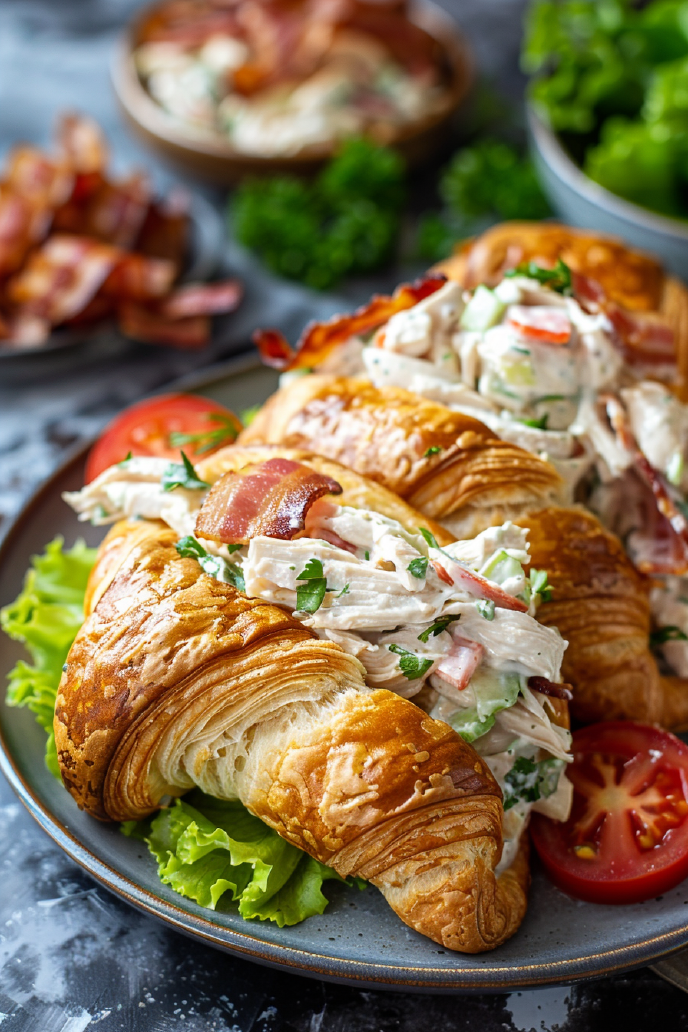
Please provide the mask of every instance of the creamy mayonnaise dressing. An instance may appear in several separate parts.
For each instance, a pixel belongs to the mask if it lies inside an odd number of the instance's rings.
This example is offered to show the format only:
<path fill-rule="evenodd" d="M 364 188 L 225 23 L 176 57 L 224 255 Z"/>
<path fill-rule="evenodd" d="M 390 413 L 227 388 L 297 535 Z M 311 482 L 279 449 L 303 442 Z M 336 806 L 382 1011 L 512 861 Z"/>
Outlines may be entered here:
<path fill-rule="evenodd" d="M 364 376 L 377 386 L 399 386 L 480 420 L 499 436 L 551 462 L 566 484 L 562 501 L 583 500 L 616 533 L 624 539 L 633 561 L 661 559 L 667 542 L 653 541 L 654 527 L 647 522 L 653 504 L 650 490 L 637 475 L 638 451 L 684 497 L 688 491 L 688 409 L 662 384 L 636 376 L 614 343 L 612 326 L 604 312 L 588 314 L 575 299 L 565 296 L 524 275 L 507 276 L 492 291 L 480 286 L 471 294 L 452 281 L 410 309 L 395 314 L 367 343 L 355 337 L 326 360 L 327 372 Z M 688 600 L 688 584 L 676 590 L 676 579 L 660 581 L 650 596 L 656 627 L 677 627 L 688 635 L 688 622 L 678 595 Z M 675 671 L 688 677 L 688 643 L 675 637 L 661 646 L 664 658 Z M 532 324 L 567 329 L 558 341 L 533 339 L 527 328 L 529 313 Z M 619 433 L 613 424 L 614 405 L 629 433 Z M 679 495 L 679 508 L 688 507 Z"/>

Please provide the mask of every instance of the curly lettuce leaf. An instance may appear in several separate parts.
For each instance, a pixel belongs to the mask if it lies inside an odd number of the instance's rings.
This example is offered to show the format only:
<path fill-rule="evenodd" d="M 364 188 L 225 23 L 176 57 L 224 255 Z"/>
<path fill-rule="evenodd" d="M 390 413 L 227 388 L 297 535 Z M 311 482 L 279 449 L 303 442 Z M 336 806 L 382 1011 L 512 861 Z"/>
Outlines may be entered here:
<path fill-rule="evenodd" d="M 243 918 L 274 921 L 279 927 L 296 924 L 310 916 L 323 913 L 328 901 L 321 889 L 326 880 L 346 881 L 335 872 L 287 842 L 237 801 L 220 801 L 195 790 L 189 797 L 175 803 L 148 822 L 129 822 L 121 829 L 127 834 L 144 839 L 157 862 L 160 880 L 182 895 L 213 911 L 228 893 Z"/>
<path fill-rule="evenodd" d="M 26 706 L 33 712 L 38 723 L 48 734 L 45 757 L 48 768 L 56 777 L 60 777 L 52 728 L 56 694 L 68 651 L 84 619 L 83 604 L 87 581 L 96 557 L 96 550 L 87 547 L 81 539 L 70 549 L 63 551 L 63 538 L 57 537 L 47 546 L 43 555 L 32 557 L 32 567 L 27 573 L 22 591 L 15 601 L 0 610 L 0 625 L 9 636 L 23 644 L 31 656 L 32 665 L 20 659 L 9 674 L 7 701 L 10 706 Z"/>
<path fill-rule="evenodd" d="M 621 117 L 608 119 L 603 127 L 599 144 L 589 149 L 584 162 L 584 170 L 589 177 L 610 191 L 635 203 L 668 215 L 680 214 L 680 201 L 677 191 L 676 170 L 679 139 L 676 133 L 667 133 L 662 125 L 630 121 Z"/>

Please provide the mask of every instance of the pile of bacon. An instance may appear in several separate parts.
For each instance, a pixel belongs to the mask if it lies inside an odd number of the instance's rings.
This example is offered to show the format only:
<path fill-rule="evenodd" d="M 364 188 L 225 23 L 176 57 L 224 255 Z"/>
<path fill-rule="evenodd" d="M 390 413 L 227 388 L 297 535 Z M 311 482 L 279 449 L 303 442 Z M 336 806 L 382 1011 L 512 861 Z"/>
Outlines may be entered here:
<path fill-rule="evenodd" d="M 91 326 L 115 318 L 124 334 L 142 342 L 197 349 L 209 342 L 211 330 L 210 315 L 234 310 L 241 300 L 242 286 L 235 280 L 206 284 L 175 285 L 182 271 L 188 247 L 189 223 L 185 197 L 173 194 L 166 200 L 154 200 L 146 174 L 137 172 L 120 181 L 107 176 L 108 149 L 99 127 L 91 119 L 69 114 L 59 121 L 56 155 L 50 156 L 33 147 L 21 145 L 10 151 L 4 177 L 0 182 L 0 348 L 27 348 L 44 344 L 56 328 Z"/>

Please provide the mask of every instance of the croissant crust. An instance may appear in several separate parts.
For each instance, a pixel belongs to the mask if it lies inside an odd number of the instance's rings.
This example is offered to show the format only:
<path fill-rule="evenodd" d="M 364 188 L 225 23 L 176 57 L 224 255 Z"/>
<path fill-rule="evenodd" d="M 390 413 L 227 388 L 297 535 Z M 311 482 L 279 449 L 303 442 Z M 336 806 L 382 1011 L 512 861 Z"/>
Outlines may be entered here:
<path fill-rule="evenodd" d="M 680 728 L 688 723 L 688 686 L 678 678 L 662 678 L 649 647 L 650 609 L 643 581 L 628 558 L 618 537 L 605 530 L 595 516 L 580 508 L 553 508 L 537 511 L 518 521 L 528 528 L 531 564 L 547 570 L 554 598 L 538 608 L 538 621 L 557 628 L 568 643 L 562 666 L 562 677 L 575 687 L 571 708 L 573 716 L 583 722 L 614 719 L 630 719 L 660 723 L 667 727 Z"/>

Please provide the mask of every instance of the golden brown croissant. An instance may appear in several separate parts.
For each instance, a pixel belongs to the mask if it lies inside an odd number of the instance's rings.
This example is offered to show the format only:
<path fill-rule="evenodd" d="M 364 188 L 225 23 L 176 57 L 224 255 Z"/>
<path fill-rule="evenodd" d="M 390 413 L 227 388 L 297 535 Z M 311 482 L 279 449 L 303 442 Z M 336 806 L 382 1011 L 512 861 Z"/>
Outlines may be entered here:
<path fill-rule="evenodd" d="M 677 278 L 666 275 L 658 261 L 650 256 L 630 249 L 620 239 L 555 223 L 525 222 L 507 222 L 491 228 L 477 238 L 464 244 L 456 254 L 440 264 L 437 269 L 471 289 L 483 283 L 493 287 L 501 280 L 505 272 L 523 262 L 532 260 L 547 267 L 553 266 L 560 257 L 572 270 L 598 283 L 607 298 L 631 312 L 654 314 L 667 324 L 674 333 L 679 379 L 684 393 L 688 386 L 688 290 Z M 633 348 L 633 337 L 626 342 Z"/>
<path fill-rule="evenodd" d="M 488 526 L 501 523 L 557 499 L 562 480 L 549 463 L 507 441 L 501 440 L 481 422 L 397 387 L 376 388 L 364 380 L 312 374 L 295 380 L 272 396 L 238 440 L 240 445 L 279 444 L 322 454 L 389 488 L 429 517 L 439 521 L 458 538 L 471 537 Z"/>
<path fill-rule="evenodd" d="M 529 874 L 524 849 L 507 872 L 494 877 L 502 846 L 500 789 L 483 761 L 453 730 L 394 693 L 366 688 L 360 663 L 331 642 L 323 641 L 284 610 L 246 596 L 202 572 L 196 560 L 179 558 L 174 545 L 176 535 L 159 522 L 116 524 L 105 541 L 88 591 L 92 609 L 72 647 L 58 693 L 54 723 L 58 755 L 65 783 L 80 806 L 101 819 L 137 819 L 154 811 L 167 796 L 179 795 L 195 785 L 218 798 L 238 798 L 283 837 L 344 875 L 357 874 L 375 883 L 404 922 L 448 948 L 475 953 L 497 946 L 516 931 L 525 912 Z"/>

